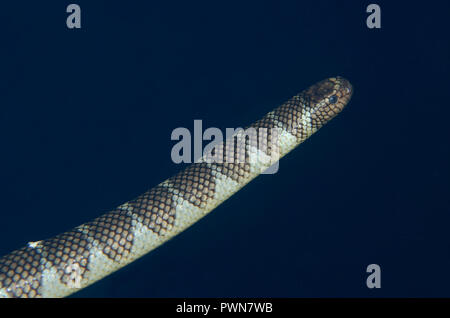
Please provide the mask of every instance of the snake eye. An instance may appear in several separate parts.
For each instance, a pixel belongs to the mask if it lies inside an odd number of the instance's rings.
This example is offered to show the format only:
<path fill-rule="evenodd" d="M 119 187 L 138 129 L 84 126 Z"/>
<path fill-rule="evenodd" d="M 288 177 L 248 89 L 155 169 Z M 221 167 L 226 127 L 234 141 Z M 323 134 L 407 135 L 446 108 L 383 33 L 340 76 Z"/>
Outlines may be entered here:
<path fill-rule="evenodd" d="M 329 103 L 334 104 L 338 101 L 338 97 L 335 95 L 331 95 L 333 96 L 329 97 Z"/>

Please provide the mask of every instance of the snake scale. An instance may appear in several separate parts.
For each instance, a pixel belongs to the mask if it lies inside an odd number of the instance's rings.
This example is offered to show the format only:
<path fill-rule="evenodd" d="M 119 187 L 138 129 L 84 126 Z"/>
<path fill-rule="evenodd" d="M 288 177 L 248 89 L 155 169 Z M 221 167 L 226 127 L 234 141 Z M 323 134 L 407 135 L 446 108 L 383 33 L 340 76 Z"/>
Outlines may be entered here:
<path fill-rule="evenodd" d="M 73 229 L 48 239 L 33 242 L 0 258 L 0 297 L 62 297 L 74 293 L 119 269 L 154 249 L 193 224 L 227 199 L 279 159 L 305 140 L 340 112 L 351 98 L 353 89 L 350 83 L 342 77 L 332 77 L 317 83 L 287 101 L 248 127 L 268 132 L 262 137 L 258 135 L 256 144 L 246 140 L 244 147 L 228 146 L 227 141 L 218 144 L 209 155 L 205 155 L 182 171 L 136 198 L 121 205 L 115 209 Z M 231 150 L 231 156 L 221 161 L 207 160 L 212 154 L 222 155 Z M 277 135 L 276 143 L 268 143 L 269 137 Z M 272 160 L 274 151 L 279 156 Z"/>

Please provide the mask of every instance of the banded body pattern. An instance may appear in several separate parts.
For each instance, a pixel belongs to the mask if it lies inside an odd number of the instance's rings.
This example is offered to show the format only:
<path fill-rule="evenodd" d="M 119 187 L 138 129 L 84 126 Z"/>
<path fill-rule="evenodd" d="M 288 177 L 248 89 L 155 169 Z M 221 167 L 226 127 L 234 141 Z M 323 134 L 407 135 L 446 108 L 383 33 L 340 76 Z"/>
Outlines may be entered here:
<path fill-rule="evenodd" d="M 33 242 L 0 258 L 0 297 L 61 297 L 69 295 L 108 275 L 152 250 L 194 223 L 228 198 L 280 158 L 297 146 L 341 111 L 351 98 L 352 88 L 348 81 L 340 77 L 333 77 L 320 82 L 292 98 L 249 127 L 258 130 L 267 129 L 266 139 L 258 135 L 256 142 L 246 141 L 243 147 L 230 146 L 225 142 L 215 147 L 214 156 L 223 158 L 225 153 L 231 151 L 231 156 L 221 161 L 213 160 L 206 155 L 179 173 L 146 192 L 140 196 L 93 220 L 49 239 Z M 272 135 L 277 134 L 276 143 L 269 142 Z M 280 155 L 274 157 L 274 152 Z"/>

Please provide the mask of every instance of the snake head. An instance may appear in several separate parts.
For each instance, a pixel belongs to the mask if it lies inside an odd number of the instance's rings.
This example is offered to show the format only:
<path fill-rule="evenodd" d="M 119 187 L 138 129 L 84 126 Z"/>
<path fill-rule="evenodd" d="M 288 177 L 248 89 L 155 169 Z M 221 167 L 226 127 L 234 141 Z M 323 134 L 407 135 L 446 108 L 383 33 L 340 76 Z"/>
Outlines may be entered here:
<path fill-rule="evenodd" d="M 338 114 L 339 114 L 349 101 L 352 95 L 353 91 L 352 85 L 345 79 L 340 76 L 329 78 L 317 83 L 306 90 L 304 95 L 308 100 L 310 109 L 311 123 L 314 128 L 319 128 Z"/>

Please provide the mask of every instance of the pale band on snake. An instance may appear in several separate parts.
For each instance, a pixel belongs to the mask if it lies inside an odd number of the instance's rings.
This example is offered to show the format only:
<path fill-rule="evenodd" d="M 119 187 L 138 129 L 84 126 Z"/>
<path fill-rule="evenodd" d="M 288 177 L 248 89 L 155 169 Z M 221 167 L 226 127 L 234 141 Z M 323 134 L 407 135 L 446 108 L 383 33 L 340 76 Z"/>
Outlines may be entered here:
<path fill-rule="evenodd" d="M 245 143 L 245 147 L 232 147 L 232 156 L 221 162 L 210 160 L 204 156 L 181 172 L 152 188 L 138 197 L 121 205 L 115 209 L 73 229 L 48 239 L 32 242 L 0 258 L 0 297 L 63 297 L 79 291 L 141 257 L 162 244 L 199 220 L 272 165 L 274 148 L 278 149 L 277 161 L 305 140 L 340 112 L 350 100 L 353 90 L 351 84 L 343 77 L 332 77 L 317 83 L 290 99 L 248 127 L 258 130 L 275 131 L 277 136 L 277 147 L 273 147 L 260 136 L 257 143 Z M 216 151 L 225 153 L 228 149 L 225 142 L 215 147 Z M 270 160 L 263 160 L 266 156 Z"/>

